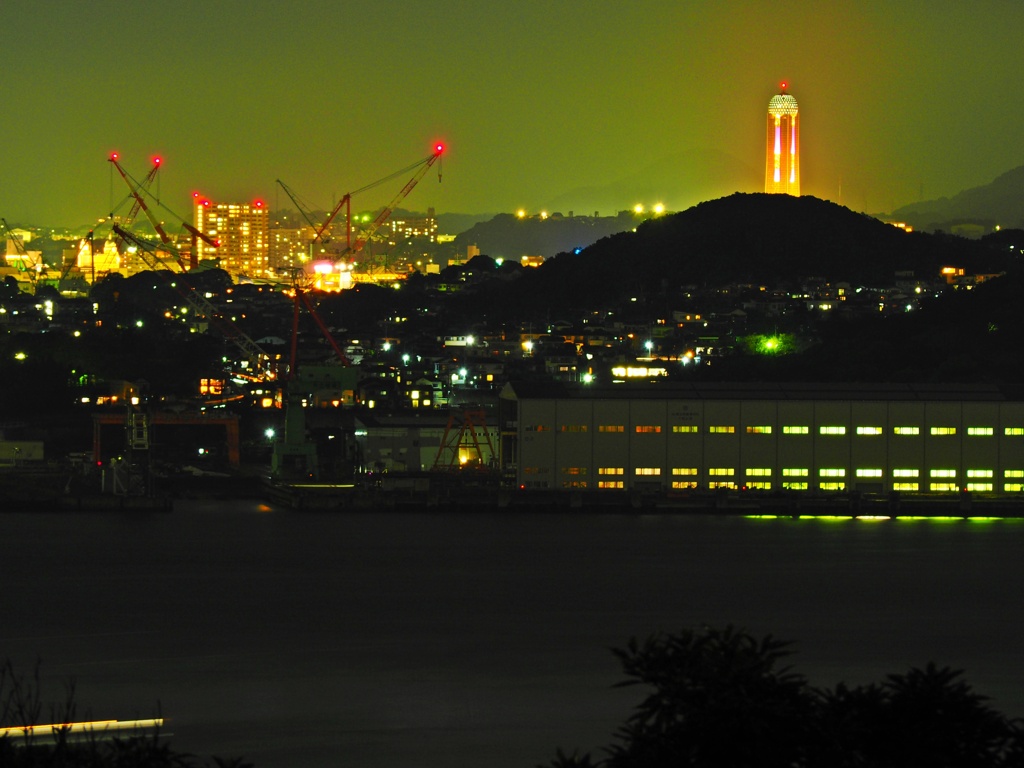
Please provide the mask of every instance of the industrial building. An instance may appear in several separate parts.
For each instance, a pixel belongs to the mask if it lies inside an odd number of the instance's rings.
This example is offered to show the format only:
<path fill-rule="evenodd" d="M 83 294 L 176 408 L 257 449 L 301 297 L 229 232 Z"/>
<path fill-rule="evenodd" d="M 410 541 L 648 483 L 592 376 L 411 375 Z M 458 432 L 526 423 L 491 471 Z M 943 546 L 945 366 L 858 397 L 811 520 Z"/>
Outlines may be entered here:
<path fill-rule="evenodd" d="M 502 393 L 500 404 L 500 461 L 507 480 L 524 489 L 667 492 L 694 489 L 721 489 L 823 493 L 1019 494 L 1024 492 L 1024 402 L 1006 398 L 998 389 L 931 385 L 666 385 L 602 388 L 509 384 Z"/>

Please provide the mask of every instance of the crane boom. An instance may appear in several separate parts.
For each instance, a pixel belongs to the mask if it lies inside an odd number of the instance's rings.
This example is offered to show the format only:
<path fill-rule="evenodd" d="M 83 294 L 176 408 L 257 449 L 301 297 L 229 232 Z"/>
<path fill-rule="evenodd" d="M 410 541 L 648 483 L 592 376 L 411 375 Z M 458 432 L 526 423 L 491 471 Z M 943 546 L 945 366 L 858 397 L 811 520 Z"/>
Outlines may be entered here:
<path fill-rule="evenodd" d="M 125 171 L 119 162 L 119 156 L 115 153 L 110 156 L 109 160 L 118 171 L 128 186 L 136 202 L 133 208 L 142 209 L 165 245 L 169 245 L 172 241 L 146 203 L 141 190 L 143 185 L 138 182 Z M 155 165 L 159 167 L 159 159 L 155 159 Z"/>
<path fill-rule="evenodd" d="M 350 250 L 356 253 L 362 250 L 366 243 L 376 232 L 379 227 L 389 218 L 396 207 L 415 187 L 427 172 L 441 157 L 444 151 L 444 145 L 438 143 L 434 148 L 433 154 L 424 160 L 422 165 L 391 202 L 377 216 L 361 237 L 357 239 L 355 247 Z"/>

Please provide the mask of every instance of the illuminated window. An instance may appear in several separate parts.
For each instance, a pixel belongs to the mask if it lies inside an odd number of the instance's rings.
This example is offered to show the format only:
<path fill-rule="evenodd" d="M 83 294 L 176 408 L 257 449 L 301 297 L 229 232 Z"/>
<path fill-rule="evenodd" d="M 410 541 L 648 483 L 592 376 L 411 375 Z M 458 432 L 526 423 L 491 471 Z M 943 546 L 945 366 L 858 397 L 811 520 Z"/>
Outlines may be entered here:
<path fill-rule="evenodd" d="M 959 490 L 957 483 L 941 482 L 934 482 L 930 483 L 929 490 L 933 492 L 950 492 Z"/>
<path fill-rule="evenodd" d="M 573 475 L 587 475 L 587 467 L 562 467 L 562 474 Z"/>
<path fill-rule="evenodd" d="M 560 431 L 564 433 L 566 432 L 573 433 L 584 433 L 588 431 L 587 425 L 561 425 Z"/>
<path fill-rule="evenodd" d="M 874 436 L 883 434 L 883 428 L 875 426 L 858 426 L 856 429 L 856 435 Z"/>
<path fill-rule="evenodd" d="M 562 482 L 562 488 L 580 488 L 584 489 L 588 487 L 587 481 L 583 480 L 566 480 Z"/>
<path fill-rule="evenodd" d="M 640 476 L 660 476 L 661 472 L 661 469 L 657 467 L 637 467 L 635 470 L 635 475 Z"/>
<path fill-rule="evenodd" d="M 634 432 L 644 434 L 659 433 L 663 430 L 660 425 L 637 425 Z"/>
<path fill-rule="evenodd" d="M 731 489 L 735 490 L 737 487 L 735 482 L 729 481 L 714 481 L 708 483 L 708 487 L 712 489 L 721 488 Z"/>
<path fill-rule="evenodd" d="M 968 469 L 965 475 L 969 478 L 992 478 L 994 474 L 992 469 Z"/>
<path fill-rule="evenodd" d="M 746 483 L 746 488 L 753 490 L 771 490 L 772 484 L 770 481 L 750 481 Z"/>
<path fill-rule="evenodd" d="M 531 474 L 537 474 L 540 472 L 540 468 L 535 466 L 527 466 L 523 468 L 523 473 L 528 475 Z"/>
<path fill-rule="evenodd" d="M 893 469 L 893 477 L 906 478 L 918 478 L 920 473 L 918 469 L 902 468 L 904 469 Z"/>
<path fill-rule="evenodd" d="M 934 478 L 956 478 L 956 469 L 931 469 L 929 472 L 929 477 Z"/>
<path fill-rule="evenodd" d="M 865 469 L 858 468 L 855 473 L 857 477 L 883 477 L 883 470 L 879 468 L 863 468 Z"/>
<path fill-rule="evenodd" d="M 991 492 L 994 487 L 992 483 L 967 483 L 966 490 L 970 492 Z"/>
<path fill-rule="evenodd" d="M 808 490 L 808 483 L 805 481 L 784 481 L 782 484 L 783 488 L 793 490 Z"/>
<path fill-rule="evenodd" d="M 898 426 L 894 428 L 894 434 L 902 436 L 915 436 L 920 434 L 920 428 L 915 426 Z"/>
<path fill-rule="evenodd" d="M 748 477 L 767 477 L 772 475 L 772 470 L 769 468 L 745 468 L 745 475 Z"/>
<path fill-rule="evenodd" d="M 772 434 L 772 426 L 746 426 L 746 434 Z"/>
<path fill-rule="evenodd" d="M 819 477 L 846 477 L 846 470 L 842 468 L 821 468 L 819 471 Z"/>
<path fill-rule="evenodd" d="M 733 476 L 735 473 L 735 468 L 730 468 L 717 467 L 713 468 L 708 468 L 708 476 Z"/>
<path fill-rule="evenodd" d="M 819 489 L 826 491 L 840 491 L 845 489 L 845 482 L 836 481 L 820 482 L 819 485 Z"/>
<path fill-rule="evenodd" d="M 955 435 L 957 431 L 956 427 L 931 427 L 929 431 L 932 436 L 946 436 Z"/>
<path fill-rule="evenodd" d="M 782 473 L 784 477 L 807 477 L 810 471 L 806 468 L 783 468 Z"/>
<path fill-rule="evenodd" d="M 698 469 L 694 467 L 675 467 L 671 469 L 673 475 L 677 475 L 694 476 L 698 474 Z"/>
<path fill-rule="evenodd" d="M 1005 492 L 1020 492 L 1024 491 L 1024 483 L 1005 483 L 1003 487 Z"/>
<path fill-rule="evenodd" d="M 1005 427 L 1004 430 L 1004 436 L 1020 436 L 1024 435 L 1024 427 Z"/>
<path fill-rule="evenodd" d="M 624 475 L 624 467 L 599 467 L 598 472 L 599 475 Z"/>
<path fill-rule="evenodd" d="M 672 425 L 672 433 L 695 433 L 699 431 L 699 427 L 696 425 Z"/>
<path fill-rule="evenodd" d="M 544 432 L 551 431 L 551 427 L 546 425 L 540 424 L 535 425 L 527 425 L 525 431 L 528 432 Z"/>
<path fill-rule="evenodd" d="M 1004 470 L 1004 478 L 1024 478 L 1024 470 L 1011 470 L 1007 469 L 1009 470 Z"/>
<path fill-rule="evenodd" d="M 672 481 L 671 485 L 672 489 L 688 489 L 697 488 L 698 484 L 694 481 Z"/>
<path fill-rule="evenodd" d="M 994 428 L 990 427 L 968 427 L 967 432 L 968 436 L 994 436 Z"/>
<path fill-rule="evenodd" d="M 792 425 L 790 426 L 783 426 L 782 430 L 783 434 L 804 435 L 809 434 L 809 426 L 796 426 Z"/>
<path fill-rule="evenodd" d="M 598 430 L 599 433 L 624 433 L 624 425 L 599 425 Z"/>
<path fill-rule="evenodd" d="M 735 434 L 735 426 L 715 425 L 717 426 L 709 426 L 709 433 L 716 434 Z"/>
<path fill-rule="evenodd" d="M 624 488 L 624 481 L 599 481 L 597 485 L 598 489 L 620 489 Z"/>
<path fill-rule="evenodd" d="M 846 435 L 846 426 L 819 426 L 819 434 L 824 435 Z"/>
<path fill-rule="evenodd" d="M 919 489 L 919 484 L 915 482 L 895 482 L 893 485 L 893 491 L 900 491 L 917 492 Z"/>

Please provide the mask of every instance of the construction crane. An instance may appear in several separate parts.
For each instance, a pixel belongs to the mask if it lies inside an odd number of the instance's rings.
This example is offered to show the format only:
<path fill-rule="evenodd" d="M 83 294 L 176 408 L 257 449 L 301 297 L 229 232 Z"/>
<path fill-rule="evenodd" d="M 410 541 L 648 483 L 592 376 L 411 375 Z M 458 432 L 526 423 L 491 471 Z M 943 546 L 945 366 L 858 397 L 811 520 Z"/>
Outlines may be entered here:
<path fill-rule="evenodd" d="M 320 223 L 316 221 L 309 205 L 302 200 L 293 190 L 280 179 L 276 180 L 315 232 L 310 242 L 310 256 L 312 256 L 312 248 L 317 242 L 326 243 L 331 240 L 328 234 L 330 226 L 342 208 L 346 208 L 346 248 L 336 256 L 335 261 L 339 261 L 362 250 L 366 243 L 383 223 L 389 218 L 395 208 L 412 190 L 429 170 L 441 157 L 445 149 L 443 144 L 437 143 L 431 155 L 374 182 L 352 192 L 346 193 Z M 351 211 L 351 197 L 383 184 L 413 170 L 417 171 L 390 203 L 378 213 L 374 220 L 353 246 L 352 240 Z M 441 180 L 440 170 L 437 179 Z"/>
<path fill-rule="evenodd" d="M 183 287 L 178 279 L 172 281 L 159 254 L 170 250 L 180 264 L 180 256 L 173 245 L 157 245 L 126 230 L 118 224 L 114 224 L 112 228 L 116 236 L 135 248 L 139 256 L 154 272 L 165 277 L 198 316 L 205 316 L 211 323 L 216 325 L 224 336 L 233 343 L 245 354 L 255 370 L 259 372 L 270 359 L 269 354 L 229 319 L 223 316 L 217 308 L 190 285 L 185 283 Z M 269 370 L 255 377 L 263 380 L 276 378 Z"/>
<path fill-rule="evenodd" d="M 7 222 L 5 218 L 0 218 L 3 228 L 9 241 L 13 241 L 17 257 L 15 264 L 18 270 L 25 273 L 29 276 L 30 282 L 34 285 L 39 273 L 43 266 L 41 263 L 34 263 L 28 254 L 21 239 L 14 234 Z"/>
<path fill-rule="evenodd" d="M 153 159 L 154 165 L 147 177 L 141 182 L 125 170 L 119 161 L 119 155 L 115 152 L 108 158 L 129 187 L 131 197 L 135 200 L 125 226 L 130 226 L 139 209 L 144 212 L 164 244 L 176 246 L 172 251 L 182 271 L 196 267 L 198 240 L 202 240 L 213 248 L 219 247 L 220 243 L 202 232 L 174 213 L 155 198 L 155 202 L 174 216 L 191 237 L 190 260 L 187 268 L 180 257 L 180 249 L 164 229 L 144 199 L 149 194 L 149 187 L 163 161 L 158 157 Z M 122 243 L 119 239 L 119 250 Z"/>

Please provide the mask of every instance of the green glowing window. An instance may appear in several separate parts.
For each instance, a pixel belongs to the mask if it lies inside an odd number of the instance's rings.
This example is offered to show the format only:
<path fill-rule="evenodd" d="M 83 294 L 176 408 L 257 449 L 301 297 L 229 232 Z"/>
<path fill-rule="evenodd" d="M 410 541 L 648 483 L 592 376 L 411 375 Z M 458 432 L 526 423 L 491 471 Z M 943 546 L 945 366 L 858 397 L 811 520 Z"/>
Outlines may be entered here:
<path fill-rule="evenodd" d="M 920 428 L 915 426 L 898 426 L 894 428 L 894 434 L 902 436 L 915 436 L 920 434 Z"/>
<path fill-rule="evenodd" d="M 967 432 L 968 436 L 994 436 L 994 428 L 990 427 L 968 427 Z"/>
<path fill-rule="evenodd" d="M 709 433 L 716 434 L 735 434 L 735 426 L 718 425 L 709 426 Z"/>
<path fill-rule="evenodd" d="M 783 434 L 801 435 L 805 435 L 809 434 L 809 426 L 790 425 L 792 426 L 783 426 Z"/>
<path fill-rule="evenodd" d="M 821 468 L 819 471 L 819 477 L 846 477 L 846 470 L 842 468 Z"/>
<path fill-rule="evenodd" d="M 856 435 L 874 436 L 883 434 L 883 428 L 876 426 L 858 426 L 856 429 Z"/>
<path fill-rule="evenodd" d="M 745 475 L 748 477 L 762 477 L 771 476 L 772 472 L 771 468 L 745 468 Z"/>
<path fill-rule="evenodd" d="M 810 471 L 806 468 L 783 468 L 782 473 L 784 477 L 807 477 Z"/>
<path fill-rule="evenodd" d="M 819 434 L 824 435 L 846 435 L 846 426 L 819 426 Z"/>
<path fill-rule="evenodd" d="M 945 427 L 930 427 L 930 434 L 933 436 L 949 436 L 956 435 L 957 431 L 956 427 L 951 427 L 947 426 Z"/>
<path fill-rule="evenodd" d="M 746 434 L 772 434 L 772 426 L 746 426 Z"/>
<path fill-rule="evenodd" d="M 1015 470 L 1011 469 L 1006 469 L 1008 470 L 1004 470 L 1004 478 L 1024 478 L 1024 470 L 1019 469 Z"/>
<path fill-rule="evenodd" d="M 991 492 L 993 489 L 993 483 L 968 483 L 966 487 L 967 491 L 972 492 Z"/>
<path fill-rule="evenodd" d="M 1020 492 L 1024 491 L 1024 484 L 1020 483 L 1005 483 L 1003 487 L 1005 492 Z"/>
<path fill-rule="evenodd" d="M 882 477 L 883 473 L 882 468 L 858 468 L 856 471 L 856 477 Z"/>
<path fill-rule="evenodd" d="M 966 473 L 968 478 L 992 478 L 994 473 L 992 469 L 968 469 Z"/>
<path fill-rule="evenodd" d="M 624 475 L 624 467 L 599 467 L 598 472 L 599 475 Z"/>
<path fill-rule="evenodd" d="M 845 489 L 845 482 L 828 481 L 830 482 L 821 482 L 819 485 L 820 490 L 831 491 L 839 491 Z"/>
<path fill-rule="evenodd" d="M 694 467 L 675 467 L 671 469 L 673 475 L 681 475 L 694 476 L 698 474 L 698 469 Z"/>
<path fill-rule="evenodd" d="M 755 490 L 770 490 L 773 484 L 769 481 L 753 481 L 746 484 L 747 488 Z"/>
<path fill-rule="evenodd" d="M 957 473 L 955 469 L 931 469 L 929 472 L 929 477 L 934 478 L 955 478 Z"/>
<path fill-rule="evenodd" d="M 673 433 L 695 433 L 699 431 L 698 425 L 673 425 L 672 430 Z"/>
<path fill-rule="evenodd" d="M 805 481 L 786 481 L 782 483 L 783 488 L 793 490 L 808 490 L 808 483 Z"/>
<path fill-rule="evenodd" d="M 929 490 L 933 492 L 948 492 L 957 491 L 958 487 L 956 483 L 940 482 L 933 482 L 935 483 L 930 483 Z"/>
<path fill-rule="evenodd" d="M 917 492 L 919 488 L 919 484 L 915 482 L 897 482 L 893 484 L 893 490 L 898 491 Z"/>
<path fill-rule="evenodd" d="M 727 481 L 715 481 L 708 484 L 709 488 L 713 489 L 720 488 L 733 489 L 734 491 L 737 487 L 735 482 Z"/>
<path fill-rule="evenodd" d="M 657 467 L 636 467 L 635 470 L 635 475 L 640 476 L 660 476 L 661 472 L 661 469 Z"/>
<path fill-rule="evenodd" d="M 1024 435 L 1024 427 L 1005 427 L 1004 430 L 1004 436 L 1020 436 Z"/>
<path fill-rule="evenodd" d="M 708 469 L 708 476 L 733 476 L 735 473 L 735 469 L 733 468 L 714 467 Z"/>
<path fill-rule="evenodd" d="M 893 469 L 893 477 L 906 478 L 915 478 L 919 477 L 919 469 L 899 468 L 897 469 Z"/>

